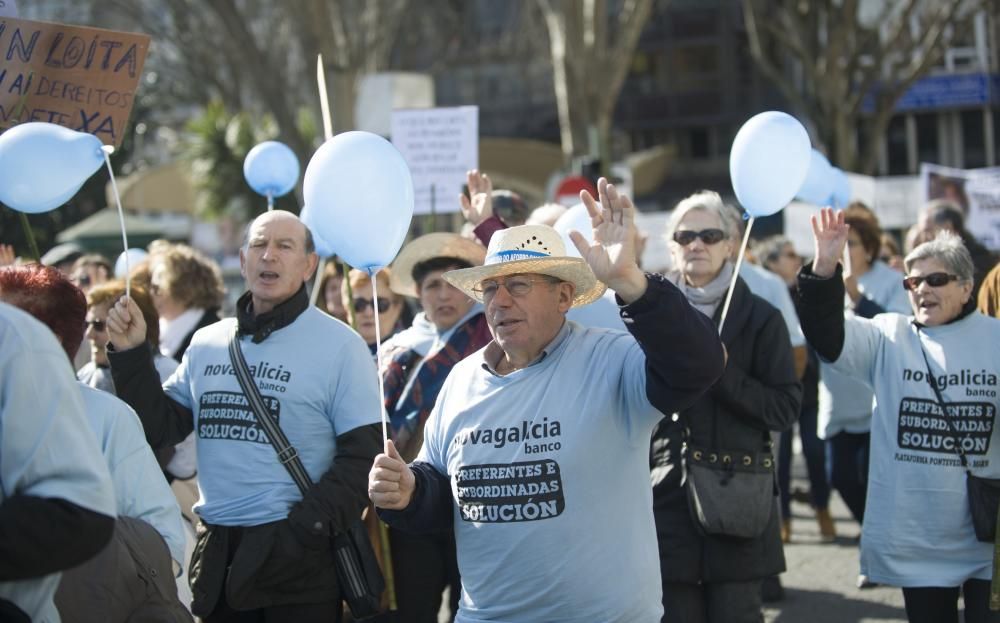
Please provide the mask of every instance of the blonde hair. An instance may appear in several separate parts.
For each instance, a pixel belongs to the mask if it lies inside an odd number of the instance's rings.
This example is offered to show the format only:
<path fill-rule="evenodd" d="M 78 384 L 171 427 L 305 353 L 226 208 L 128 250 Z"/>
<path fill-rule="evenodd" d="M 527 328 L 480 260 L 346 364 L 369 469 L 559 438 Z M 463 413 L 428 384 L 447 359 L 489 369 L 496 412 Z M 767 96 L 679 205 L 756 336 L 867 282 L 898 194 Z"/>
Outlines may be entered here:
<path fill-rule="evenodd" d="M 185 308 L 195 308 L 210 309 L 219 307 L 224 299 L 225 293 L 221 272 L 217 264 L 188 245 L 180 244 L 158 245 L 150 255 L 149 264 L 151 272 L 155 272 L 156 267 L 163 266 L 163 274 L 165 282 L 162 286 L 166 295 Z"/>

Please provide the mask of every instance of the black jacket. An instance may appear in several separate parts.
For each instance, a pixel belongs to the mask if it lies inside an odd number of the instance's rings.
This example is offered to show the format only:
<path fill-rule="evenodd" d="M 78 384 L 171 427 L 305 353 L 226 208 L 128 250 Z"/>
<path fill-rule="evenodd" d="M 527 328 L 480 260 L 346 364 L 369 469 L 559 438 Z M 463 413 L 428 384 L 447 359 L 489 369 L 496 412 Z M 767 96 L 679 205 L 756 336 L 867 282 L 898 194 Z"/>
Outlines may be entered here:
<path fill-rule="evenodd" d="M 737 539 L 701 536 L 692 518 L 682 480 L 681 450 L 685 425 L 689 427 L 691 444 L 706 448 L 712 447 L 760 452 L 770 443 L 769 432 L 788 430 L 800 412 L 801 386 L 795 375 L 793 355 L 787 328 L 780 312 L 764 300 L 752 294 L 742 279 L 738 279 L 722 336 L 728 355 L 725 373 L 715 385 L 692 405 L 673 417 L 665 418 L 654 431 L 651 449 L 651 463 L 654 498 L 654 515 L 656 519 L 663 581 L 716 582 L 752 580 L 782 572 L 785 567 L 779 528 L 780 518 L 776 503 L 769 524 L 763 535 L 755 539 Z M 720 308 L 713 319 L 718 324 Z"/>
<path fill-rule="evenodd" d="M 691 306 L 680 291 L 660 275 L 648 274 L 648 288 L 642 298 L 620 309 L 626 326 L 646 355 L 646 394 L 651 404 L 664 414 L 689 407 L 718 379 L 723 369 L 723 353 L 717 332 L 710 320 Z M 410 532 L 424 533 L 438 531 L 450 524 L 453 518 L 453 504 L 449 479 L 429 465 L 415 461 L 411 466 L 417 481 L 417 488 L 409 506 L 403 511 L 379 510 L 380 516 L 393 527 Z M 580 452 L 597 452 L 598 449 L 580 448 Z"/>
<path fill-rule="evenodd" d="M 199 330 L 221 320 L 217 308 L 212 308 L 204 311 L 196 326 L 186 335 L 181 343 L 178 347 L 170 356 L 178 362 L 182 360 L 183 355 L 189 346 L 194 334 Z"/>

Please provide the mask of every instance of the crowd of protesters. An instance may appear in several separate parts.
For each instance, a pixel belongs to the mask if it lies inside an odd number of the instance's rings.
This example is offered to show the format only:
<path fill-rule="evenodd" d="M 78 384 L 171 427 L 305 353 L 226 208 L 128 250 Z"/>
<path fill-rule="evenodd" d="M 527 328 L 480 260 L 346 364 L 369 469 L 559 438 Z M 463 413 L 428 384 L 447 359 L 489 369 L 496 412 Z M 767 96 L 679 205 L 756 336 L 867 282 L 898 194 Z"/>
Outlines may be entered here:
<path fill-rule="evenodd" d="M 795 498 L 811 505 L 823 543 L 837 539 L 829 502 L 836 491 L 861 529 L 858 586 L 899 586 L 910 622 L 957 621 L 960 594 L 968 623 L 1000 620 L 989 606 L 994 552 L 973 529 L 966 478 L 1000 478 L 995 431 L 1000 349 L 1000 265 L 966 228 L 963 209 L 944 200 L 929 203 L 900 243 L 862 202 L 813 217 L 814 247 L 808 254 L 782 235 L 754 242 L 741 262 L 742 215 L 713 191 L 698 192 L 675 205 L 665 232 L 638 232 L 631 202 L 604 180 L 582 195 L 594 236 L 562 238 L 551 226 L 566 209 L 549 203 L 532 212 L 516 193 L 494 189 L 488 175 L 472 170 L 459 206 L 467 221 L 461 233 L 428 233 L 405 244 L 393 265 L 372 276 L 315 254 L 311 231 L 290 212 L 267 212 L 249 224 L 239 257 L 246 288 L 233 318 L 221 318 L 224 284 L 217 264 L 185 244 L 157 241 L 129 275 L 117 274 L 113 262 L 75 247 L 54 248 L 40 264 L 18 261 L 8 245 L 0 250 L 0 620 L 71 621 L 332 621 L 345 617 L 330 539 L 365 517 L 391 585 L 383 600 L 401 622 L 437 622 L 443 609 L 456 621 L 661 621 L 673 623 L 761 622 L 762 602 L 779 599 Z M 671 270 L 656 275 L 640 268 L 645 236 L 667 237 Z M 799 435 L 809 491 L 791 491 L 792 435 Z M 257 408 L 267 410 L 294 450 L 279 457 Z M 390 441 L 381 441 L 379 393 Z M 380 541 L 377 519 L 389 525 Z M 246 358 L 244 379 L 235 352 Z"/>

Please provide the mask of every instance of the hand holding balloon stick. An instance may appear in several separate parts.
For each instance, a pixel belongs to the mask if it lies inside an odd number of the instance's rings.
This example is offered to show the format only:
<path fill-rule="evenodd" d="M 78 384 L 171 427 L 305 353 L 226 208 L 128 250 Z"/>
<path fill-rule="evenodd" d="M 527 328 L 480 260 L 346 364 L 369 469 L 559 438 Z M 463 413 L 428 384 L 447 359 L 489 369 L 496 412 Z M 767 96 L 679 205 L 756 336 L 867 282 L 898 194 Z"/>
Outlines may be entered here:
<path fill-rule="evenodd" d="M 738 276 L 755 218 L 775 214 L 786 206 L 801 189 L 810 164 L 811 150 L 808 134 L 796 119 L 783 112 L 771 111 L 755 115 L 743 125 L 736 135 L 730 154 L 730 171 L 732 184 L 737 197 L 749 216 L 739 255 L 723 307 L 719 325 L 721 335 L 732 298 L 734 284 Z"/>

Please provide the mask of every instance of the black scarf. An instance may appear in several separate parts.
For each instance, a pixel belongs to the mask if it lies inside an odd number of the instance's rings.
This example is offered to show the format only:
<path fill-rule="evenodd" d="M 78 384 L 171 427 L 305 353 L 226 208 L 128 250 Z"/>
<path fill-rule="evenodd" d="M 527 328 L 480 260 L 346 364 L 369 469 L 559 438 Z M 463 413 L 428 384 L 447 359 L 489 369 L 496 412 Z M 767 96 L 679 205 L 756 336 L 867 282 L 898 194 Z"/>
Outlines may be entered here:
<path fill-rule="evenodd" d="M 252 293 L 247 291 L 238 299 L 237 304 L 238 331 L 240 335 L 252 335 L 252 343 L 260 343 L 274 331 L 289 325 L 302 313 L 309 307 L 309 299 L 304 282 L 299 290 L 290 298 L 276 306 L 269 312 L 253 315 Z"/>

